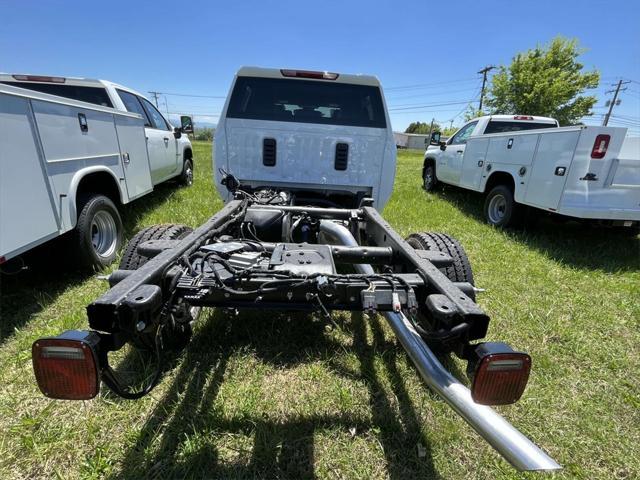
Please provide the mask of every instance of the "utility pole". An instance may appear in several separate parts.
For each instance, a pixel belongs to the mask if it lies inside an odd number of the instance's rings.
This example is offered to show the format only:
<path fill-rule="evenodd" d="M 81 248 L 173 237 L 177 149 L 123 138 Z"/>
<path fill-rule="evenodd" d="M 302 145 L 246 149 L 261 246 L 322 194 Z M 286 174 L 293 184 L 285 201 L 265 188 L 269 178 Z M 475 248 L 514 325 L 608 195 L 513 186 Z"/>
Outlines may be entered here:
<path fill-rule="evenodd" d="M 621 78 L 617 84 L 615 91 L 613 90 L 606 91 L 605 94 L 614 93 L 613 99 L 609 105 L 609 109 L 605 117 L 603 122 L 603 126 L 607 126 L 609 120 L 613 109 L 614 105 L 616 105 L 618 95 L 621 90 L 623 91 L 626 90 L 626 87 L 621 89 L 621 86 L 624 84 L 631 83 L 628 81 L 623 81 Z"/>
<path fill-rule="evenodd" d="M 488 66 L 476 73 L 481 74 L 483 74 L 483 81 L 481 91 L 479 106 L 479 111 L 483 110 L 482 109 L 483 102 L 487 77 L 487 73 L 491 70 L 495 69 L 497 67 L 493 66 Z"/>
<path fill-rule="evenodd" d="M 159 108 L 158 101 L 158 97 L 161 93 L 162 92 L 151 91 L 147 92 L 153 96 L 156 107 L 157 108 Z"/>

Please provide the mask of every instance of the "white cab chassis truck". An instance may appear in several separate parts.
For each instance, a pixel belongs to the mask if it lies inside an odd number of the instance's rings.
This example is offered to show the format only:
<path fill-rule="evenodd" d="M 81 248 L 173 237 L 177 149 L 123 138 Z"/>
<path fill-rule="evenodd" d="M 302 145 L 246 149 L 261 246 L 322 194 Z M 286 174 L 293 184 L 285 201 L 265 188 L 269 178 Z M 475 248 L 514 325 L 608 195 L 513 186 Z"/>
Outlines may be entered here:
<path fill-rule="evenodd" d="M 130 89 L 106 81 L 25 75 L 0 75 L 0 264 L 6 262 L 36 246 L 72 230 L 78 259 L 87 266 L 104 267 L 114 260 L 122 241 L 122 225 L 118 208 L 152 191 L 156 184 L 176 177 L 189 186 L 193 178 L 192 147 L 182 128 L 174 129 L 149 101 Z"/>
<path fill-rule="evenodd" d="M 446 142 L 439 142 L 439 133 L 434 135 L 424 157 L 423 183 L 426 190 L 432 190 L 438 182 L 486 193 L 484 208 L 487 223 L 498 226 L 516 225 L 522 218 L 523 206 L 529 206 L 554 214 L 611 225 L 630 227 L 635 231 L 640 223 L 640 149 L 633 139 L 625 140 L 626 128 L 587 126 L 558 127 L 557 121 L 547 117 L 495 115 L 481 117 L 468 122 Z"/>
<path fill-rule="evenodd" d="M 556 470 L 559 465 L 487 405 L 515 403 L 522 394 L 529 376 L 531 358 L 501 342 L 475 342 L 486 335 L 490 317 L 476 304 L 471 267 L 460 243 L 442 233 L 415 233 L 404 240 L 378 213 L 390 195 L 394 179 L 395 147 L 381 87 L 376 77 L 301 70 L 242 68 L 236 77 L 216 131 L 216 183 L 223 183 L 224 207 L 194 231 L 184 225 L 157 225 L 140 231 L 127 245 L 119 268 L 109 276 L 111 289 L 86 307 L 91 330 L 65 332 L 56 337 L 37 339 L 31 350 L 35 375 L 42 393 L 53 398 L 84 401 L 98 395 L 101 382 L 123 398 L 136 399 L 148 394 L 162 377 L 165 350 L 186 348 L 201 307 L 243 310 L 317 311 L 327 319 L 333 310 L 381 313 L 427 384 L 518 470 Z M 151 351 L 156 363 L 156 375 L 142 388 L 124 383 L 110 367 L 108 353 L 128 344 Z M 470 390 L 442 365 L 430 348 L 453 353 L 468 362 L 473 379 Z"/>

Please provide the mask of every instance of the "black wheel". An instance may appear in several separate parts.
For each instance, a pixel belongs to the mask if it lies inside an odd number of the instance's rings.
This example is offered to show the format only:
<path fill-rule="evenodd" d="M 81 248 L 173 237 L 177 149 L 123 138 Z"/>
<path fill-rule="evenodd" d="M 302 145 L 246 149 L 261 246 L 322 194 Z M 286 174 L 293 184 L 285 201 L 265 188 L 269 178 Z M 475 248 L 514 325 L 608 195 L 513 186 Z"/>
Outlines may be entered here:
<path fill-rule="evenodd" d="M 184 225 L 164 224 L 147 227 L 137 233 L 128 243 L 123 254 L 119 267 L 122 270 L 136 270 L 149 261 L 149 258 L 138 253 L 137 249 L 140 244 L 150 240 L 177 240 L 183 238 L 192 232 L 192 228 Z M 163 345 L 167 348 L 178 350 L 184 347 L 190 340 L 192 332 L 192 322 L 197 319 L 200 312 L 199 308 L 191 307 L 187 304 L 176 305 L 169 317 L 164 320 L 163 339 Z M 157 326 L 149 331 L 140 332 L 131 342 L 138 348 L 150 350 L 155 349 L 155 341 Z"/>
<path fill-rule="evenodd" d="M 180 177 L 180 183 L 185 186 L 191 186 L 193 183 L 194 174 L 193 171 L 193 163 L 192 159 L 185 159 L 183 166 L 183 170 Z"/>
<path fill-rule="evenodd" d="M 491 225 L 498 227 L 506 227 L 520 225 L 522 218 L 522 206 L 515 202 L 513 192 L 507 185 L 498 185 L 489 192 L 485 200 L 484 210 L 486 221 Z"/>
<path fill-rule="evenodd" d="M 450 236 L 442 233 L 426 232 L 411 234 L 406 240 L 414 249 L 421 250 L 440 251 L 452 257 L 453 263 L 451 266 L 439 269 L 453 282 L 467 282 L 474 285 L 473 274 L 469 260 L 463 247 L 457 240 Z"/>
<path fill-rule="evenodd" d="M 428 160 L 425 165 L 423 171 L 423 188 L 427 191 L 432 191 L 435 187 L 437 183 L 436 171 L 433 161 Z"/>
<path fill-rule="evenodd" d="M 93 195 L 82 200 L 74 233 L 74 237 L 77 248 L 77 253 L 83 265 L 92 268 L 100 269 L 106 267 L 115 260 L 122 243 L 123 228 L 122 221 L 116 206 L 108 197 L 101 195 Z"/>

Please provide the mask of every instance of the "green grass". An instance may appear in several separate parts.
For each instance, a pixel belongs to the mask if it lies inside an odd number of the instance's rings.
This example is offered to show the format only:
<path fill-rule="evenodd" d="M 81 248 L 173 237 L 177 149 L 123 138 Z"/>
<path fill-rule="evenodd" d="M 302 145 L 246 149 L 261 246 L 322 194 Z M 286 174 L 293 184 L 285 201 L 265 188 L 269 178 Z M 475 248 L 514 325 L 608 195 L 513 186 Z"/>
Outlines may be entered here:
<path fill-rule="evenodd" d="M 213 311 L 198 325 L 191 346 L 176 360 L 151 395 L 139 401 L 125 401 L 104 390 L 99 398 L 88 402 L 49 401 L 38 392 L 31 369 L 30 348 L 33 339 L 69 328 L 86 328 L 84 306 L 108 288 L 104 282 L 65 268 L 65 262 L 56 245 L 35 253 L 33 269 L 18 276 L 3 277 L 0 311 L 0 478 L 141 478 L 203 477 L 376 478 L 522 478 L 441 401 L 426 389 L 383 320 L 344 313 L 334 316 L 335 324 L 292 316 L 255 313 L 232 317 Z M 533 231 L 505 232 L 492 229 L 481 221 L 482 196 L 446 187 L 428 195 L 420 187 L 421 154 L 400 151 L 394 196 L 383 214 L 399 232 L 442 231 L 459 238 L 471 259 L 478 286 L 488 289 L 478 300 L 492 318 L 488 339 L 507 341 L 533 355 L 533 374 L 522 401 L 498 410 L 566 467 L 556 478 L 640 478 L 640 240 L 622 237 L 605 230 L 543 222 Z M 190 189 L 167 185 L 124 210 L 128 237 L 147 224 L 174 222 L 197 226 L 222 206 L 211 183 L 210 144 L 196 144 L 196 180 Z"/>

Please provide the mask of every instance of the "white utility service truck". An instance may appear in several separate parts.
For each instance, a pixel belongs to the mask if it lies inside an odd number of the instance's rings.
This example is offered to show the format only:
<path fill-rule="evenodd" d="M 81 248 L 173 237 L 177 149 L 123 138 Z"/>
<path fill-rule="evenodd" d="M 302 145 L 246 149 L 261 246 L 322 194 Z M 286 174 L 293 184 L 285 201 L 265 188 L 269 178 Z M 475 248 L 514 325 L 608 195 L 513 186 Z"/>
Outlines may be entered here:
<path fill-rule="evenodd" d="M 79 260 L 86 265 L 100 267 L 107 265 L 114 260 L 122 241 L 122 225 L 118 207 L 151 192 L 155 184 L 176 177 L 189 186 L 193 181 L 192 145 L 183 133 L 192 131 L 191 120 L 185 116 L 185 128 L 174 128 L 147 99 L 127 88 L 106 81 L 23 75 L 0 75 L 0 215 L 0 265 L 46 241 L 73 230 Z"/>
<path fill-rule="evenodd" d="M 498 227 L 517 224 L 522 218 L 523 205 L 565 216 L 638 229 L 640 222 L 640 150 L 632 138 L 625 141 L 626 129 L 614 127 L 584 126 L 559 127 L 558 122 L 552 118 L 518 115 L 495 115 L 479 117 L 465 124 L 446 142 L 441 142 L 436 131 L 424 156 L 423 177 L 424 188 L 429 191 L 439 182 L 485 193 L 484 211 L 487 222 Z"/>

